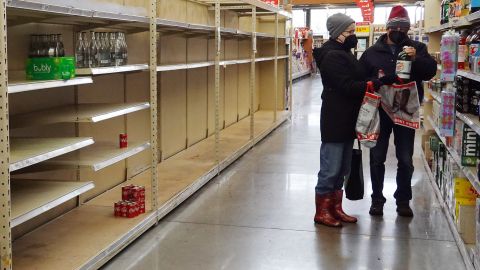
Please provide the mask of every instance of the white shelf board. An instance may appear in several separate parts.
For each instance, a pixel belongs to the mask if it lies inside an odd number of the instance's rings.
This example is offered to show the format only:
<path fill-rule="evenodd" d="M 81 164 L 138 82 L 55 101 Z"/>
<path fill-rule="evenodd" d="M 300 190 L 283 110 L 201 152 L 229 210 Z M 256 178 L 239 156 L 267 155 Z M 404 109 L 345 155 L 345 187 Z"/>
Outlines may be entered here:
<path fill-rule="evenodd" d="M 77 77 L 72 79 L 66 80 L 58 80 L 36 81 L 9 81 L 8 89 L 8 93 L 13 94 L 11 93 L 16 93 L 30 91 L 53 88 L 72 86 L 78 85 L 89 84 L 93 83 L 92 77 Z"/>
<path fill-rule="evenodd" d="M 471 128 L 478 134 L 480 135 L 480 124 L 479 117 L 474 115 L 457 112 L 456 114 L 458 118 L 468 125 Z"/>
<path fill-rule="evenodd" d="M 79 167 L 88 168 L 94 171 L 98 171 L 135 155 L 150 148 L 150 142 L 129 142 L 129 148 L 119 148 L 119 145 L 108 143 L 97 142 L 93 145 L 74 152 L 51 159 L 45 162 L 46 166 L 50 165 L 70 167 Z"/>
<path fill-rule="evenodd" d="M 139 71 L 148 70 L 149 68 L 148 64 L 135 64 L 131 65 L 117 66 L 107 67 L 85 68 L 77 68 L 76 71 L 76 75 L 100 75 L 109 74 L 122 73 Z"/>
<path fill-rule="evenodd" d="M 10 126 L 12 129 L 38 125 L 41 125 L 57 123 L 94 123 L 102 121 L 123 115 L 150 108 L 150 104 L 147 102 L 139 102 L 135 103 L 105 104 L 83 104 L 62 106 L 49 109 L 11 116 L 10 119 Z"/>
<path fill-rule="evenodd" d="M 434 190 L 435 195 L 440 204 L 442 210 L 447 220 L 451 231 L 454 237 L 455 241 L 464 261 L 467 270 L 474 270 L 474 267 L 469 255 L 468 249 L 468 245 L 465 244 L 458 231 L 457 227 L 440 191 L 434 179 L 435 179 L 429 166 L 426 159 L 425 155 L 422 149 L 422 158 L 424 162 L 424 166 L 428 176 L 429 181 L 432 186 Z"/>
<path fill-rule="evenodd" d="M 466 16 L 467 21 L 471 22 L 475 22 L 479 20 L 480 20 L 480 11 L 477 11 L 477 12 L 470 14 Z"/>
<path fill-rule="evenodd" d="M 478 179 L 475 169 L 472 167 L 467 167 L 462 165 L 461 163 L 461 159 L 457 152 L 453 149 L 451 147 L 447 146 L 446 139 L 442 136 L 441 135 L 439 129 L 436 125 L 433 120 L 429 115 L 428 119 L 438 136 L 447 149 L 447 150 L 455 161 L 464 174 L 468 179 L 471 183 L 474 188 L 479 192 L 480 192 L 480 182 Z"/>
<path fill-rule="evenodd" d="M 58 17 L 58 15 L 82 17 L 93 19 L 108 20 L 138 23 L 144 24 L 145 29 L 148 27 L 149 18 L 145 16 L 131 15 L 127 14 L 115 13 L 105 11 L 89 9 L 76 8 L 69 6 L 67 6 L 59 0 L 51 0 L 47 1 L 45 0 L 41 2 L 29 0 L 6 0 L 7 8 L 30 12 L 39 12 L 47 14 L 55 14 L 51 17 Z M 30 13 L 26 13 L 25 15 L 30 15 Z"/>
<path fill-rule="evenodd" d="M 94 143 L 93 139 L 88 137 L 78 137 L 74 138 L 12 138 L 10 142 L 10 163 L 9 167 L 11 172 L 23 168 L 36 164 L 61 155 L 74 151 L 92 144 Z"/>
<path fill-rule="evenodd" d="M 94 188 L 93 182 L 74 182 L 54 181 L 32 180 L 23 180 L 15 179 L 11 181 L 11 199 L 12 217 L 11 226 L 14 227 L 31 219 L 49 210 Z"/>
<path fill-rule="evenodd" d="M 291 18 L 292 14 L 276 6 L 268 4 L 262 1 L 258 0 L 220 0 L 221 8 L 224 8 L 236 11 L 250 13 L 251 9 L 249 5 L 257 7 L 257 12 L 258 12 L 257 16 L 262 15 L 262 13 L 268 13 L 265 15 L 272 15 L 270 13 L 276 13 L 287 18 Z M 211 5 L 214 5 L 215 1 L 211 0 L 197 0 L 195 1 Z"/>
<path fill-rule="evenodd" d="M 453 21 L 437 26 L 431 27 L 426 31 L 427 35 L 429 33 L 434 33 L 444 31 L 451 29 L 454 29 L 462 27 L 470 26 L 471 24 L 471 22 L 465 17 L 460 17 L 462 18 L 458 18 Z"/>
<path fill-rule="evenodd" d="M 459 75 L 467 78 L 472 80 L 480 82 L 480 74 L 476 74 L 472 72 L 463 70 L 457 70 L 457 75 Z"/>

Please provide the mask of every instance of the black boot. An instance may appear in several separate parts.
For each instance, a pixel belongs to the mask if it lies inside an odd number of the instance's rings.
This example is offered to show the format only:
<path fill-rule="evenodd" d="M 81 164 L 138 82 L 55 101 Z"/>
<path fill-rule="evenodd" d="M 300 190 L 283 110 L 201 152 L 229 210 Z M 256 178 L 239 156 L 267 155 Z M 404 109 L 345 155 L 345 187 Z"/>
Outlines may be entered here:
<path fill-rule="evenodd" d="M 371 208 L 370 209 L 369 214 L 373 216 L 383 216 L 383 209 L 385 202 L 386 201 L 376 200 L 372 200 Z"/>
<path fill-rule="evenodd" d="M 408 217 L 413 217 L 414 215 L 412 210 L 409 205 L 409 202 L 407 201 L 405 202 L 397 202 L 397 210 L 396 210 L 399 216 Z"/>

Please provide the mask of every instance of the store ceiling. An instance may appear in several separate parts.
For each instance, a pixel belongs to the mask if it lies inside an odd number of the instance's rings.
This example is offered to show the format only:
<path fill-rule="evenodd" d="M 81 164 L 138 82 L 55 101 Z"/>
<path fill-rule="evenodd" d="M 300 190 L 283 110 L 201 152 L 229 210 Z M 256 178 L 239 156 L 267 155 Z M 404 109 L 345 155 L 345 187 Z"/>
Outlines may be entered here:
<path fill-rule="evenodd" d="M 292 0 L 292 4 L 295 6 L 296 5 L 313 5 L 311 6 L 320 5 L 352 5 L 353 1 L 349 0 Z M 395 0 L 375 0 L 374 2 L 375 4 L 396 3 L 414 3 L 418 1 L 416 0 L 401 0 L 403 1 Z"/>

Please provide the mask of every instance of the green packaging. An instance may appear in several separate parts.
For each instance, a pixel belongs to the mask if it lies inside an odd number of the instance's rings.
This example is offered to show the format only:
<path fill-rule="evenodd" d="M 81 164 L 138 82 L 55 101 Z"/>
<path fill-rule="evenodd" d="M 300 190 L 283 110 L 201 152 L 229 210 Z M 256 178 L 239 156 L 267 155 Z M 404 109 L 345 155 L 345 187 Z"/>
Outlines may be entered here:
<path fill-rule="evenodd" d="M 479 149 L 480 139 L 475 131 L 465 124 L 463 129 L 462 144 L 461 162 L 462 166 L 466 166 L 475 167 L 477 164 L 477 160 L 479 156 Z"/>
<path fill-rule="evenodd" d="M 26 66 L 26 74 L 27 80 L 66 80 L 71 79 L 75 77 L 75 64 L 74 57 L 43 57 L 39 58 L 28 58 Z"/>

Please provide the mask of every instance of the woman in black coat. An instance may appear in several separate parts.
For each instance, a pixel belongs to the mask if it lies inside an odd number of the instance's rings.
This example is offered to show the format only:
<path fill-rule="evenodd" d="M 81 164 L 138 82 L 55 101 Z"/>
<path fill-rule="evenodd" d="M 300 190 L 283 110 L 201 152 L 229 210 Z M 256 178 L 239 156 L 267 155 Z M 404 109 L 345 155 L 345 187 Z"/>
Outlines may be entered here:
<path fill-rule="evenodd" d="M 390 74 L 378 80 L 366 81 L 366 74 L 351 50 L 357 46 L 357 39 L 355 33 L 355 22 L 348 16 L 338 13 L 329 17 L 327 21 L 327 28 L 330 34 L 330 38 L 321 48 L 314 50 L 314 56 L 322 77 L 323 86 L 321 116 L 321 136 L 322 142 L 320 154 L 320 170 L 318 174 L 318 180 L 315 190 L 316 213 L 314 219 L 315 223 L 339 228 L 343 222 L 353 223 L 357 222 L 357 218 L 345 214 L 342 208 L 343 186 L 345 179 L 349 178 L 353 145 L 356 137 L 355 127 L 359 109 L 368 85 L 377 90 L 384 84 L 392 84 L 396 79 L 396 75 Z"/>

